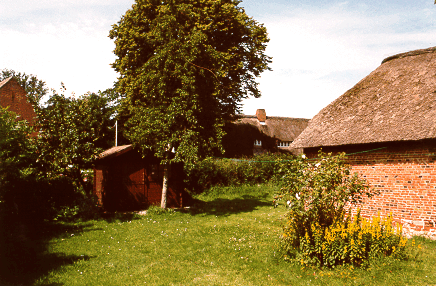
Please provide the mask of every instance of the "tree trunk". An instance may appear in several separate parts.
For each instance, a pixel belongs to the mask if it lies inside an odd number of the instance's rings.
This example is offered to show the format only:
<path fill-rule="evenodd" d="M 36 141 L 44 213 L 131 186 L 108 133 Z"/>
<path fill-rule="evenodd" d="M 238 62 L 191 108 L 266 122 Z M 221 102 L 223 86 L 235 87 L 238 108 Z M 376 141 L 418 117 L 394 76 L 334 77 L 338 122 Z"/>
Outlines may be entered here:
<path fill-rule="evenodd" d="M 161 208 L 166 209 L 167 207 L 167 193 L 168 185 L 169 167 L 169 163 L 165 163 L 164 165 L 163 184 L 162 189 Z"/>

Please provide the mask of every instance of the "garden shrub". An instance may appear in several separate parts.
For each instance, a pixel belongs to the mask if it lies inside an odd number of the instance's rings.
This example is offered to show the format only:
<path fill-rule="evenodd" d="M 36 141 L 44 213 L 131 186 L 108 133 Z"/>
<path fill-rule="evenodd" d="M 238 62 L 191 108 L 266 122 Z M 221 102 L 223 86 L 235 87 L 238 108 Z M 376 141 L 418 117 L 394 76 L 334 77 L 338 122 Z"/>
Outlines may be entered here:
<path fill-rule="evenodd" d="M 351 220 L 350 208 L 354 205 L 363 203 L 363 198 L 373 196 L 366 181 L 360 178 L 357 173 L 350 175 L 350 166 L 345 163 L 345 154 L 334 156 L 330 153 L 326 154 L 320 151 L 316 159 L 307 159 L 304 155 L 293 160 L 279 161 L 282 187 L 275 198 L 275 205 L 281 200 L 285 201 L 289 210 L 286 216 L 286 221 L 282 238 L 282 248 L 286 253 L 286 257 L 294 259 L 304 265 L 333 266 L 348 263 L 358 265 L 368 259 L 381 255 L 400 255 L 404 252 L 405 240 L 401 234 L 401 228 L 393 228 L 392 223 L 392 218 L 381 219 L 377 217 L 372 220 L 362 219 L 359 212 Z"/>
<path fill-rule="evenodd" d="M 89 190 L 92 190 L 93 178 L 93 170 L 85 170 L 80 174 L 86 177 L 87 181 L 79 184 L 67 169 L 62 172 L 54 172 L 56 162 L 43 160 L 44 150 L 40 148 L 45 145 L 36 134 L 35 129 L 25 121 L 16 121 L 17 115 L 0 106 L 0 201 L 7 212 L 12 215 L 18 216 L 22 219 L 37 220 L 71 220 L 79 217 L 84 218 L 93 217 L 96 213 L 96 203 Z"/>
<path fill-rule="evenodd" d="M 219 158 L 207 158 L 197 163 L 187 171 L 187 177 L 186 181 L 187 189 L 195 193 L 199 193 L 214 186 L 234 186 L 246 184 L 256 184 L 268 182 L 275 179 L 277 172 L 279 168 L 277 159 L 286 160 L 294 159 L 294 155 L 278 153 L 272 154 L 268 153 L 254 156 L 250 158 L 235 159 Z"/>
<path fill-rule="evenodd" d="M 311 265 L 332 267 L 345 264 L 360 265 L 365 262 L 383 255 L 388 256 L 392 255 L 396 258 L 405 258 L 405 253 L 407 240 L 402 234 L 402 229 L 401 225 L 394 225 L 391 216 L 385 218 L 375 217 L 372 219 L 362 218 L 359 213 L 351 220 L 349 215 L 342 221 L 338 221 L 326 228 L 322 227 L 315 222 L 310 224 L 311 236 L 307 230 L 304 236 L 300 238 L 300 245 L 298 249 L 288 247 L 293 243 L 288 240 L 292 235 L 292 227 L 284 226 L 283 243 L 287 245 L 288 254 L 284 257 L 287 259 L 293 257 L 296 261 L 305 266 Z"/>
<path fill-rule="evenodd" d="M 65 176 L 61 176 L 48 179 L 46 178 L 38 178 L 32 175 L 22 176 L 13 180 L 10 179 L 7 183 L 3 185 L 2 198 L 5 202 L 10 210 L 16 213 L 21 219 L 28 220 L 57 220 L 70 221 L 79 218 L 85 218 L 83 219 L 93 218 L 99 213 L 95 202 L 92 197 L 87 196 L 83 190 L 79 190 L 72 180 Z"/>

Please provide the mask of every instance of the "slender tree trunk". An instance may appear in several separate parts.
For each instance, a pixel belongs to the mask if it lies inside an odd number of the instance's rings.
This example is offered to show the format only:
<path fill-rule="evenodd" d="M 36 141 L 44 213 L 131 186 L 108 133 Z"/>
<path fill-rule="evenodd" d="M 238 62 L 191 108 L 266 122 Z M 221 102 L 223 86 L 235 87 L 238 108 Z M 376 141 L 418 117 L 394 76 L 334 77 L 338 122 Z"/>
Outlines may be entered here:
<path fill-rule="evenodd" d="M 164 163 L 164 169 L 163 180 L 162 191 L 161 204 L 161 208 L 166 209 L 167 207 L 167 192 L 168 188 L 169 172 L 170 165 L 169 160 L 172 145 L 168 143 L 168 149 L 165 155 L 166 163 Z"/>
<path fill-rule="evenodd" d="M 165 163 L 164 166 L 163 184 L 162 189 L 161 208 L 166 209 L 167 207 L 167 194 L 168 186 L 169 168 L 169 163 Z"/>

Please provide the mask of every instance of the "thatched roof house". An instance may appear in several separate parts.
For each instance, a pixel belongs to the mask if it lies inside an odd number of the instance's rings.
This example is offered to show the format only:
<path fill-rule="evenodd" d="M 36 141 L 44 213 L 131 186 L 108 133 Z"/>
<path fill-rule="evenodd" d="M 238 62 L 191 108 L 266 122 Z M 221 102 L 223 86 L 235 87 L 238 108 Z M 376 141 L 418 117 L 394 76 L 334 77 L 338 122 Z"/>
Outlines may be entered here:
<path fill-rule="evenodd" d="M 310 122 L 308 126 L 294 142 L 292 146 L 296 148 L 301 148 L 382 142 L 417 140 L 436 138 L 436 47 L 427 49 L 414 51 L 393 56 L 384 60 L 378 68 L 337 99 L 318 113 Z"/>
<path fill-rule="evenodd" d="M 258 109 L 255 115 L 238 115 L 233 121 L 230 126 L 226 126 L 225 130 L 227 134 L 223 141 L 226 152 L 229 157 L 241 155 L 252 155 L 257 153 L 282 151 L 296 153 L 299 151 L 289 146 L 307 126 L 309 119 L 272 116 L 266 116 L 265 109 Z"/>
<path fill-rule="evenodd" d="M 395 218 L 411 228 L 423 231 L 436 233 L 436 207 L 434 203 L 436 195 L 436 47 L 399 54 L 385 59 L 379 67 L 322 110 L 309 122 L 308 126 L 292 144 L 293 148 L 301 148 L 309 157 L 314 156 L 321 147 L 325 152 L 346 152 L 348 160 L 354 171 L 360 173 L 380 194 L 366 203 L 362 213 L 369 215 L 393 213 Z"/>

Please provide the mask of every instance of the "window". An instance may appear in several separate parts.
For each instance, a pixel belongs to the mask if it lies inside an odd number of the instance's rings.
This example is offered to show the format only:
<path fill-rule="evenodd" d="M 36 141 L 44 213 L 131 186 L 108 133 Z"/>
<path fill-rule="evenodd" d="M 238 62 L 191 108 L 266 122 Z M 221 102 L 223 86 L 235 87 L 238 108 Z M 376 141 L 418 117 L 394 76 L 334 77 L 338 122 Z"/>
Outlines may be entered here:
<path fill-rule="evenodd" d="M 292 142 L 290 141 L 278 141 L 277 146 L 278 147 L 280 148 L 289 147 Z"/>
<path fill-rule="evenodd" d="M 262 141 L 260 140 L 255 140 L 254 142 L 254 146 L 262 146 Z"/>

